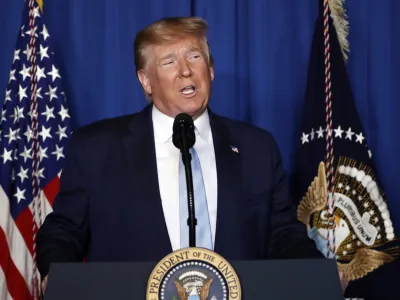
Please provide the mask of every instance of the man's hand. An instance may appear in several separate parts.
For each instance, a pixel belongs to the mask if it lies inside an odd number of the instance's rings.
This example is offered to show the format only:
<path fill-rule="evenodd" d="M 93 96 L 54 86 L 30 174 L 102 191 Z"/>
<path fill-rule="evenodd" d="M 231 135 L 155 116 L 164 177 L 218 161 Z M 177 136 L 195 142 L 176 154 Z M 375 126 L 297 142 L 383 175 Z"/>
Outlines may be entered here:
<path fill-rule="evenodd" d="M 48 276 L 46 276 L 42 282 L 41 285 L 41 293 L 44 294 L 45 292 L 46 287 L 48 278 Z"/>
<path fill-rule="evenodd" d="M 341 285 L 343 292 L 344 293 L 349 283 L 349 282 L 345 277 L 342 271 L 339 271 L 339 276 L 341 284 Z"/>

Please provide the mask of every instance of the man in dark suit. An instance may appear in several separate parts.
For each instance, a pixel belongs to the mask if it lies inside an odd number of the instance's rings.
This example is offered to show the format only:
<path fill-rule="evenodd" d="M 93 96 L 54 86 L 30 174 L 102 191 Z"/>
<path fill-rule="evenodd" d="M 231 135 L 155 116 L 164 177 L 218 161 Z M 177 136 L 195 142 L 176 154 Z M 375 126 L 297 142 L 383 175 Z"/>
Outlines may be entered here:
<path fill-rule="evenodd" d="M 305 227 L 296 220 L 296 209 L 289 195 L 288 182 L 285 177 L 279 150 L 273 137 L 268 132 L 250 125 L 215 115 L 208 107 L 211 85 L 214 75 L 213 64 L 206 38 L 206 22 L 197 18 L 169 18 L 156 22 L 138 33 L 135 42 L 135 59 L 137 74 L 145 93 L 152 102 L 142 111 L 135 114 L 98 122 L 76 130 L 69 142 L 69 148 L 61 178 L 61 188 L 54 204 L 54 212 L 48 215 L 38 234 L 37 256 L 38 268 L 45 283 L 51 262 L 80 261 L 85 257 L 87 261 L 158 261 L 170 252 L 187 246 L 187 209 L 181 207 L 187 202 L 184 195 L 185 183 L 181 171 L 179 150 L 174 146 L 171 138 L 174 119 L 179 113 L 188 113 L 194 120 L 196 140 L 193 150 L 193 173 L 198 227 L 197 242 L 199 246 L 212 249 L 227 259 L 257 259 L 323 257 L 307 234 Z"/>

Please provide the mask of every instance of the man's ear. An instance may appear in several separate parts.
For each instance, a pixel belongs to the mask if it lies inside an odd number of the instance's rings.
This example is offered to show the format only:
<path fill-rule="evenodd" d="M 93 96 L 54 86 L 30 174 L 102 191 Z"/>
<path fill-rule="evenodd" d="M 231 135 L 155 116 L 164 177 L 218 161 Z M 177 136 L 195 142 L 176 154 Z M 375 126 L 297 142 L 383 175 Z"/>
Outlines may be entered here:
<path fill-rule="evenodd" d="M 209 68 L 211 80 L 212 82 L 214 79 L 214 67 L 210 66 Z"/>
<path fill-rule="evenodd" d="M 138 75 L 139 81 L 140 81 L 143 88 L 146 92 L 147 94 L 151 95 L 152 93 L 151 85 L 150 84 L 150 80 L 148 74 L 144 69 L 138 71 Z"/>

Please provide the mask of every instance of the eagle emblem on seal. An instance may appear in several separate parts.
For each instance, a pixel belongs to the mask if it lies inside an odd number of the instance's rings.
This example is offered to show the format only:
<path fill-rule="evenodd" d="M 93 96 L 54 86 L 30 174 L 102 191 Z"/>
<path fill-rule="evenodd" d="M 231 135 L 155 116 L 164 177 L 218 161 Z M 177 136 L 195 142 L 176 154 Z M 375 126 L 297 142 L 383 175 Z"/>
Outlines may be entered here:
<path fill-rule="evenodd" d="M 173 280 L 176 287 L 179 299 L 182 300 L 207 300 L 212 282 L 213 282 L 213 278 L 207 278 L 206 274 L 196 271 L 189 271 L 180 276 L 179 280 Z"/>
<path fill-rule="evenodd" d="M 362 278 L 384 264 L 393 261 L 395 256 L 399 253 L 398 247 L 385 247 L 395 240 L 394 230 L 388 209 L 377 183 L 373 177 L 372 170 L 363 164 L 358 164 L 354 159 L 340 157 L 335 174 L 335 180 L 332 193 L 328 193 L 325 164 L 320 162 L 317 175 L 311 183 L 297 208 L 297 218 L 306 226 L 309 237 L 314 240 L 318 249 L 328 258 L 337 259 L 338 269 L 342 271 L 346 280 L 351 281 Z M 333 206 L 333 211 L 328 208 Z"/>

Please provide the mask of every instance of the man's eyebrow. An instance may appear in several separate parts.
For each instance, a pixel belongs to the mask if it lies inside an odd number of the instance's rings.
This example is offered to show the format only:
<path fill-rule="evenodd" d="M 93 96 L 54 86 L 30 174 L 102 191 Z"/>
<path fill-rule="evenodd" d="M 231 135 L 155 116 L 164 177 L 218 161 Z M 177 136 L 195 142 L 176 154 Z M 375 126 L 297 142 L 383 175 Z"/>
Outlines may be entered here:
<path fill-rule="evenodd" d="M 168 53 L 160 57 L 157 61 L 158 63 L 164 60 L 175 57 L 175 55 L 172 51 L 171 53 Z M 192 46 L 188 48 L 186 52 L 188 53 L 196 51 L 194 52 L 201 52 L 201 48 L 199 48 L 195 46 Z"/>
<path fill-rule="evenodd" d="M 188 50 L 190 50 L 187 52 L 193 52 L 194 51 L 198 52 L 202 52 L 202 49 L 195 46 L 191 46 Z"/>
<path fill-rule="evenodd" d="M 158 59 L 158 62 L 160 62 L 167 59 L 171 58 L 175 56 L 173 53 L 170 53 L 166 54 L 162 56 Z"/>

